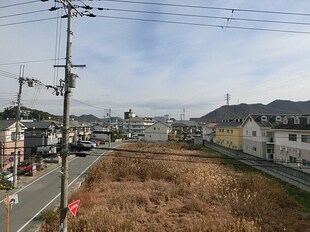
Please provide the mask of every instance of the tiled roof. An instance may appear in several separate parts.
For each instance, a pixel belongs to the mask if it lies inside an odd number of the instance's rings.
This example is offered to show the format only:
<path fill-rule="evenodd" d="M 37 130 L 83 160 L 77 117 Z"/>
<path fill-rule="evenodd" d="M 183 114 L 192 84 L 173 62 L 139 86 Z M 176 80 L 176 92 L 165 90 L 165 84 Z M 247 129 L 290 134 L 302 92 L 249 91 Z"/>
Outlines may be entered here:
<path fill-rule="evenodd" d="M 47 122 L 41 121 L 43 122 L 39 121 L 41 122 L 23 122 L 23 123 L 26 127 L 30 129 L 32 128 L 43 129 L 47 129 L 51 124 L 55 124 L 52 122 Z M 55 125 L 57 126 L 56 123 Z"/>
<path fill-rule="evenodd" d="M 306 122 L 309 121 L 306 119 L 310 116 L 308 115 L 305 116 L 298 116 L 296 117 L 300 119 L 299 123 L 294 123 L 294 121 L 295 117 L 293 116 L 287 117 L 287 123 L 282 123 L 272 128 L 275 129 L 279 129 L 296 130 L 310 130 L 310 124 Z"/>
<path fill-rule="evenodd" d="M 11 126 L 11 125 L 15 123 L 15 121 L 13 120 L 0 120 L 0 130 L 2 130 L 6 129 Z"/>
<path fill-rule="evenodd" d="M 236 128 L 241 126 L 242 124 L 242 122 L 220 122 L 222 123 L 218 123 L 215 127 L 232 127 Z"/>

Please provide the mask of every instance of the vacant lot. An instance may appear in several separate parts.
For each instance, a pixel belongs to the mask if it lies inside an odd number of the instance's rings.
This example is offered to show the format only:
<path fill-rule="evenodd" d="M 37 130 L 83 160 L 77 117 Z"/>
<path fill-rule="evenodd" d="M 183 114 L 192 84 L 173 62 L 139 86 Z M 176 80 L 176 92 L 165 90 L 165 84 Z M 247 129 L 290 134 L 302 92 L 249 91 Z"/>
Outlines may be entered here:
<path fill-rule="evenodd" d="M 103 158 L 91 169 L 88 177 L 82 187 L 71 196 L 69 202 L 79 199 L 81 200 L 76 219 L 68 214 L 69 226 L 69 231 L 152 231 L 258 231 L 310 231 L 310 215 L 294 200 L 289 197 L 280 185 L 257 172 L 238 172 L 228 165 L 222 165 L 222 158 L 211 158 L 219 155 L 210 151 L 194 150 L 185 145 L 172 143 L 138 143 L 127 145 L 121 148 L 129 151 L 125 152 L 114 152 Z M 48 220 L 40 231 L 57 231 L 57 213 L 46 211 L 43 216 Z M 210 158 L 198 158 L 194 156 L 203 153 Z"/>

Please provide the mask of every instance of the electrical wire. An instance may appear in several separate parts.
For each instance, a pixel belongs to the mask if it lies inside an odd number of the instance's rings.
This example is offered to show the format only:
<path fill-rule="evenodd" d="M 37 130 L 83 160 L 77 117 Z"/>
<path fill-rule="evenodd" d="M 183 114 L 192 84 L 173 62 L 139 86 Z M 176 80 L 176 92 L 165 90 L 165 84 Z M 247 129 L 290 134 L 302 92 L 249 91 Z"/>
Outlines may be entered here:
<path fill-rule="evenodd" d="M 215 16 L 207 15 L 189 14 L 177 13 L 167 12 L 149 11 L 139 10 L 135 10 L 116 8 L 99 8 L 95 7 L 93 8 L 100 11 L 102 10 L 111 11 L 126 12 L 137 13 L 156 14 L 160 15 L 179 16 L 189 17 L 200 18 L 205 18 L 220 19 L 228 21 L 247 21 L 252 22 L 273 23 L 282 24 L 301 25 L 305 25 L 309 27 L 310 23 L 306 22 L 289 21 L 271 20 L 259 19 L 241 18 L 235 17 Z"/>
<path fill-rule="evenodd" d="M 59 17 L 49 17 L 51 18 L 46 18 L 38 19 L 30 20 L 26 21 L 16 22 L 4 24 L 0 24 L 0 28 L 1 27 L 16 25 L 25 24 L 29 23 L 40 22 L 44 21 L 51 20 L 58 18 Z"/>
<path fill-rule="evenodd" d="M 260 31 L 273 32 L 286 33 L 301 34 L 305 34 L 309 35 L 310 31 L 287 30 L 277 29 L 273 29 L 254 27 L 232 26 L 225 26 L 216 24 L 196 23 L 191 22 L 187 22 L 164 20 L 149 19 L 137 18 L 130 17 L 112 16 L 97 15 L 97 17 L 126 20 L 137 21 L 149 22 L 160 23 L 172 24 L 183 25 L 195 26 L 208 27 L 214 27 L 223 29 L 225 28 L 234 29 L 249 30 Z"/>
<path fill-rule="evenodd" d="M 71 98 L 72 100 L 84 105 L 94 108 L 104 110 L 108 109 L 103 107 L 98 107 L 98 106 L 86 103 L 81 101 L 74 98 Z"/>
<path fill-rule="evenodd" d="M 0 19 L 3 18 L 13 17 L 32 14 L 43 12 L 48 11 L 50 10 L 46 9 L 42 10 L 44 9 L 35 11 L 27 12 L 19 13 L 8 15 L 0 16 Z"/>
<path fill-rule="evenodd" d="M 9 5 L 4 6 L 0 6 L 0 9 L 11 7 L 23 5 L 29 4 L 37 2 L 40 2 L 40 0 L 35 0 L 31 1 L 19 3 L 17 3 Z"/>
<path fill-rule="evenodd" d="M 0 66 L 9 65 L 21 64 L 32 63 L 45 62 L 52 61 L 61 60 L 65 60 L 65 58 L 56 58 L 52 59 L 46 59 L 38 60 L 22 61 L 15 62 L 5 63 L 0 63 Z"/>
<path fill-rule="evenodd" d="M 13 79 L 18 79 L 18 75 L 8 72 L 1 70 L 0 71 L 0 76 Z"/>
<path fill-rule="evenodd" d="M 205 9 L 217 10 L 234 11 L 246 12 L 257 13 L 276 14 L 286 15 L 305 16 L 310 16 L 310 14 L 308 13 L 293 12 L 277 11 L 259 10 L 236 8 L 215 7 L 209 6 L 187 5 L 183 4 L 179 4 L 161 3 L 148 2 L 140 1 L 120 0 L 96 0 L 99 1 L 118 2 L 122 3 L 137 4 L 151 5 L 162 6 L 178 7 L 185 8 Z"/>

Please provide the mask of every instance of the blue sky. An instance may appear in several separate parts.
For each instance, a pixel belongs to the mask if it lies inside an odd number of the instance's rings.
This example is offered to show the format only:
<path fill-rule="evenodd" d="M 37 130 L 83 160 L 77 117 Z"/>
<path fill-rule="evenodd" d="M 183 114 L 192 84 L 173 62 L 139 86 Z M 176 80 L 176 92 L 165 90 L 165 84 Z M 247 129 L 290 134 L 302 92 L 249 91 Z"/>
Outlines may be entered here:
<path fill-rule="evenodd" d="M 80 77 L 77 81 L 77 88 L 73 90 L 70 113 L 78 115 L 90 113 L 102 118 L 107 109 L 111 108 L 113 116 L 123 116 L 123 112 L 131 109 L 140 116 L 157 116 L 169 114 L 179 120 L 184 107 L 186 111 L 186 120 L 190 117 L 200 117 L 225 104 L 224 96 L 228 92 L 231 96 L 230 104 L 248 103 L 260 103 L 267 104 L 277 99 L 300 101 L 309 101 L 310 71 L 310 34 L 283 33 L 225 28 L 225 25 L 234 26 L 302 31 L 310 31 L 310 26 L 264 23 L 230 20 L 213 19 L 110 11 L 93 11 L 96 15 L 120 17 L 222 25 L 223 28 L 125 20 L 100 17 L 93 18 L 85 17 L 73 18 L 73 40 L 72 55 L 74 64 L 87 64 L 87 69 L 72 69 Z M 53 67 L 55 61 L 31 62 L 26 61 L 53 59 L 56 51 L 60 51 L 59 58 L 65 57 L 66 31 L 66 20 L 62 19 L 61 28 L 60 48 L 56 47 L 56 19 L 18 25 L 2 26 L 5 24 L 57 16 L 57 12 L 45 12 L 13 17 L 0 17 L 0 70 L 18 75 L 20 64 L 25 64 L 25 75 L 39 80 L 45 84 L 52 85 L 58 80 L 64 78 L 64 69 L 56 71 Z M 73 1 L 78 5 L 87 4 L 94 7 L 116 9 L 164 12 L 240 18 L 305 22 L 310 24 L 310 16 L 303 16 L 257 13 L 238 11 L 187 8 L 105 1 Z M 285 0 L 267 1 L 241 0 L 219 1 L 184 0 L 166 0 L 156 1 L 144 0 L 144 2 L 222 7 L 226 8 L 307 13 L 306 9 L 310 9 L 310 2 L 306 0 L 295 1 Z M 30 88 L 24 84 L 22 100 L 23 105 L 61 115 L 63 111 L 63 98 L 44 88 Z M 46 10 L 55 5 L 53 1 L 32 3 L 8 7 L 4 6 L 24 2 L 16 0 L 8 2 L 4 1 L 0 2 L 0 16 L 10 15 L 38 10 Z M 0 108 L 8 107 L 15 100 L 18 89 L 18 80 L 0 75 Z M 5 65 L 18 62 L 22 63 Z"/>

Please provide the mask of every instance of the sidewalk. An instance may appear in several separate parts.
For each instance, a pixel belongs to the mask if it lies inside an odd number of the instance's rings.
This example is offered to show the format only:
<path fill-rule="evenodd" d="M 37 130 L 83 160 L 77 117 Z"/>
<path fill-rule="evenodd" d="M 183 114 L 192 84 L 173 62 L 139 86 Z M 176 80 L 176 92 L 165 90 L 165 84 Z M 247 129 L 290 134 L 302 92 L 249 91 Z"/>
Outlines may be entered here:
<path fill-rule="evenodd" d="M 57 167 L 60 167 L 61 163 L 47 163 L 47 167 L 42 170 L 38 171 L 33 175 L 35 176 L 26 176 L 24 175 L 18 176 L 18 182 L 17 180 L 18 187 L 15 189 L 13 189 L 9 190 L 10 195 L 14 194 L 16 192 L 21 189 L 28 184 L 35 180 L 49 171 Z M 6 198 L 7 194 L 7 190 L 0 189 L 0 201 L 4 200 Z"/>

